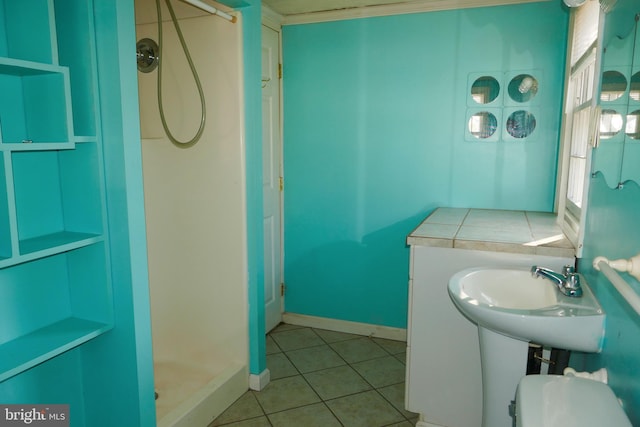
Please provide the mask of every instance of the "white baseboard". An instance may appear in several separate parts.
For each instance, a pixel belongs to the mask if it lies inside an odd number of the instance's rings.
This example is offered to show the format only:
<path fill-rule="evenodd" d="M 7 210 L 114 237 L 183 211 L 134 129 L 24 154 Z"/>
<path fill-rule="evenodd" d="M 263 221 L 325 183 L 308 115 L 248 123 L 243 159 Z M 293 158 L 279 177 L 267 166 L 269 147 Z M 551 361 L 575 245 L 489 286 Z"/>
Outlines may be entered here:
<path fill-rule="evenodd" d="M 406 329 L 348 321 L 297 314 L 293 313 L 283 313 L 282 318 L 283 322 L 289 324 L 346 333 L 375 337 L 400 341 L 407 341 L 407 333 Z"/>
<path fill-rule="evenodd" d="M 270 373 L 269 369 L 266 369 L 257 375 L 255 374 L 249 374 L 249 389 L 256 391 L 261 391 L 267 386 L 270 381 Z"/>
<path fill-rule="evenodd" d="M 416 423 L 416 427 L 442 427 L 444 426 L 429 423 L 425 421 L 419 421 Z"/>

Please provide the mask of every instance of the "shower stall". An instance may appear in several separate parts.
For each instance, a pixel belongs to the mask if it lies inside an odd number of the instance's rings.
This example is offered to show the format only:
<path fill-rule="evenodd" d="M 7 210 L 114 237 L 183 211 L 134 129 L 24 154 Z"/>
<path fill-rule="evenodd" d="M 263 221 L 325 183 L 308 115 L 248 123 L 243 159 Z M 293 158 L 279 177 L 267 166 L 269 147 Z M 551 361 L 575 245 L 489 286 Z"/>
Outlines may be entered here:
<path fill-rule="evenodd" d="M 157 426 L 206 425 L 248 389 L 248 350 L 245 203 L 245 176 L 243 134 L 241 18 L 234 23 L 176 0 L 171 1 L 195 68 L 200 78 L 205 103 L 201 103 L 198 89 L 164 0 L 160 0 L 163 10 L 161 58 L 162 64 L 162 103 L 167 126 L 178 140 L 189 140 L 201 125 L 202 108 L 206 108 L 206 121 L 200 139 L 188 148 L 176 146 L 168 138 L 160 118 L 157 93 L 158 71 L 138 72 L 144 183 L 155 378 Z M 137 39 L 158 40 L 156 0 L 135 0 Z"/>

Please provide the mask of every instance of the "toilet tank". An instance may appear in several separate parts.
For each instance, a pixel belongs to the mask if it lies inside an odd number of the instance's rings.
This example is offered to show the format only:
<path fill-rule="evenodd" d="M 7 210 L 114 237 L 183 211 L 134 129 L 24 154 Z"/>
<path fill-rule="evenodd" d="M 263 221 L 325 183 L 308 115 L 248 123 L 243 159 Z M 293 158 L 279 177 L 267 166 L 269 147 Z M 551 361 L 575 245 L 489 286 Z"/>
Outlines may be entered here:
<path fill-rule="evenodd" d="M 519 383 L 516 394 L 516 427 L 600 427 L 604 426 L 633 427 L 610 387 L 603 383 L 589 379 L 568 376 L 546 375 L 530 375 L 523 378 Z"/>

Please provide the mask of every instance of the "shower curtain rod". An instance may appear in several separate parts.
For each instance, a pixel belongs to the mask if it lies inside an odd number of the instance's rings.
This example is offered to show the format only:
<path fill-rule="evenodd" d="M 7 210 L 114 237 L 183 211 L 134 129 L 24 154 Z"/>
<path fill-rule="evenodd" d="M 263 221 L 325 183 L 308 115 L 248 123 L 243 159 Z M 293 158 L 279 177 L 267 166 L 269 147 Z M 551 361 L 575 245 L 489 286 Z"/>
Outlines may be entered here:
<path fill-rule="evenodd" d="M 221 17 L 233 23 L 237 22 L 237 18 L 214 7 L 207 4 L 200 0 L 180 0 L 200 9 L 210 13 Z"/>

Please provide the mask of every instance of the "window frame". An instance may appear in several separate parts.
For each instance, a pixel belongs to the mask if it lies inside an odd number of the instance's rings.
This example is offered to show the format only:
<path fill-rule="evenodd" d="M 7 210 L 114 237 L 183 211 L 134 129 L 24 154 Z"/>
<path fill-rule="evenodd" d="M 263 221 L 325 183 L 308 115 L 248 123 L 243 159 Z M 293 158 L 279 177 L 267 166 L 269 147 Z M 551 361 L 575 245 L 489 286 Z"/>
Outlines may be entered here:
<path fill-rule="evenodd" d="M 572 64 L 576 26 L 576 9 L 571 10 L 566 59 L 565 94 L 561 131 L 561 142 L 559 155 L 556 198 L 556 204 L 558 215 L 557 220 L 563 231 L 574 246 L 578 258 L 582 256 L 584 233 L 584 225 L 586 220 L 591 172 L 592 149 L 598 146 L 599 123 L 600 119 L 599 92 L 601 75 L 602 39 L 605 15 L 598 6 L 597 32 L 595 41 L 585 49 L 584 53 Z M 575 148 L 574 138 L 577 132 L 582 138 L 586 138 L 586 144 L 584 156 L 584 170 L 576 177 L 583 182 L 570 186 L 571 158 L 583 157 L 571 155 Z M 576 104 L 576 81 L 578 76 L 593 65 L 592 80 L 580 88 L 590 91 L 590 97 Z M 567 192 L 581 185 L 582 196 L 580 206 L 573 202 Z M 575 127 L 579 125 L 574 123 L 581 112 L 583 116 L 581 124 L 582 133 Z"/>

